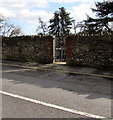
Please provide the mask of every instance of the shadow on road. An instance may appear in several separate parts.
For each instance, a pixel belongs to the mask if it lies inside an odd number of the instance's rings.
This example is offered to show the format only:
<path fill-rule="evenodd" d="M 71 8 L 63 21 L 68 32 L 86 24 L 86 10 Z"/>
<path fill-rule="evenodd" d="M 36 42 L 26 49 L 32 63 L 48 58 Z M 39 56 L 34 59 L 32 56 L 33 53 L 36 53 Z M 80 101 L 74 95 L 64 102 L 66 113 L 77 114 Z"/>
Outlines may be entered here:
<path fill-rule="evenodd" d="M 109 99 L 113 98 L 112 96 L 113 90 L 111 86 L 113 83 L 113 81 L 110 79 L 98 77 L 91 76 L 79 75 L 74 75 L 57 72 L 48 71 L 40 70 L 33 70 L 29 71 L 22 71 L 6 73 L 4 71 L 2 77 L 5 79 L 7 79 L 14 84 L 31 84 L 35 86 L 39 86 L 43 88 L 59 88 L 65 90 L 74 94 L 76 93 L 78 95 L 87 95 L 87 99 L 107 98 Z"/>

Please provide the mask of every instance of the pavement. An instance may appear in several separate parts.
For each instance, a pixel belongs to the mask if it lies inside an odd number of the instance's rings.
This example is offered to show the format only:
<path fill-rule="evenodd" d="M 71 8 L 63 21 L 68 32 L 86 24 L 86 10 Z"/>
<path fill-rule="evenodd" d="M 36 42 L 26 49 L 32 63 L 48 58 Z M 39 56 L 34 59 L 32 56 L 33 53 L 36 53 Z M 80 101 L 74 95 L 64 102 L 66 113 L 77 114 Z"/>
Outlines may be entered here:
<path fill-rule="evenodd" d="M 40 64 L 33 62 L 25 62 L 13 61 L 3 60 L 2 63 L 4 65 L 12 66 L 17 67 L 27 68 L 34 69 L 40 69 L 44 70 L 57 71 L 70 74 L 73 75 L 79 74 L 80 75 L 84 75 L 93 76 L 102 77 L 106 78 L 113 79 L 113 68 L 105 69 L 107 68 L 100 69 L 89 67 L 74 67 L 66 65 L 66 63 L 64 62 L 59 62 L 48 64 Z"/>
<path fill-rule="evenodd" d="M 26 64 L 28 63 L 23 63 L 22 65 L 17 65 L 17 62 L 14 66 L 11 66 L 11 62 L 9 65 L 2 65 L 1 63 L 2 69 L 2 91 L 0 91 L 0 94 L 2 94 L 2 117 L 5 118 L 68 118 L 77 118 L 75 119 L 84 118 L 95 118 L 93 119 L 99 118 L 99 120 L 102 118 L 106 118 L 107 119 L 113 117 L 112 112 L 112 107 L 111 103 L 112 99 L 111 95 L 112 89 L 111 85 L 113 81 L 112 81 L 107 78 L 99 77 L 84 75 L 74 75 L 61 72 L 53 70 L 37 69 L 36 65 L 35 64 L 33 69 L 28 69 L 29 67 L 22 68 L 21 66 Z M 66 68 L 66 65 L 60 65 L 56 64 L 56 66 L 65 66 Z M 32 65 L 28 65 L 33 68 L 33 62 Z M 17 68 L 16 65 L 18 66 Z"/>

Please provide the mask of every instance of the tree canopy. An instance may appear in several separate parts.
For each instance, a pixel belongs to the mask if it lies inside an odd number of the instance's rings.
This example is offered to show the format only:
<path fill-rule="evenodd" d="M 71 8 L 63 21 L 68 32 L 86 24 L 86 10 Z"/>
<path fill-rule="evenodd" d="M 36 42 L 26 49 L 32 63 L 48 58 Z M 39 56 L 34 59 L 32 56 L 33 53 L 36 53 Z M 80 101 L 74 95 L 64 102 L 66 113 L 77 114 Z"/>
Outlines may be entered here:
<path fill-rule="evenodd" d="M 67 12 L 66 11 L 64 7 L 62 7 L 58 9 L 60 10 L 58 12 L 57 10 L 54 14 L 54 16 L 51 20 L 50 18 L 49 32 L 51 34 L 60 36 L 63 35 L 64 36 L 69 34 L 71 28 L 72 22 L 71 20 L 73 19 L 69 17 L 71 16 L 68 16 L 71 14 Z"/>
<path fill-rule="evenodd" d="M 23 33 L 20 27 L 18 26 L 16 26 L 8 21 L 9 20 L 4 17 L 5 16 L 0 15 L 0 34 L 1 36 L 12 37 L 16 36 L 23 35 Z"/>
<path fill-rule="evenodd" d="M 48 32 L 48 28 L 46 22 L 45 24 L 41 18 L 37 19 L 39 20 L 39 25 L 37 29 L 36 30 L 37 34 L 42 35 L 46 35 Z"/>
<path fill-rule="evenodd" d="M 92 11 L 95 12 L 96 12 L 96 18 L 89 17 L 87 14 L 87 20 L 85 20 L 86 30 L 87 28 L 88 32 L 93 33 L 98 33 L 104 30 L 107 30 L 108 32 L 112 31 L 112 29 L 110 23 L 113 22 L 113 1 L 102 1 L 104 2 L 99 2 L 95 3 L 96 9 L 92 8 Z"/>

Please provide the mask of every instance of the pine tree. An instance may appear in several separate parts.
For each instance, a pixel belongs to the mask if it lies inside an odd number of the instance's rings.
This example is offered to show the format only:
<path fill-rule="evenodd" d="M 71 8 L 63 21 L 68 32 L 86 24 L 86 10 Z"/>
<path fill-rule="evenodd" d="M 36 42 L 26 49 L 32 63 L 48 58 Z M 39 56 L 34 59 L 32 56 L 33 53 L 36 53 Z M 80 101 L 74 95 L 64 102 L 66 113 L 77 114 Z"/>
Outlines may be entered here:
<path fill-rule="evenodd" d="M 50 27 L 49 32 L 49 33 L 55 35 L 59 35 L 60 27 L 59 20 L 60 22 L 59 17 L 59 13 L 56 11 L 54 14 L 54 18 L 50 19 L 50 24 L 49 29 Z"/>
<path fill-rule="evenodd" d="M 70 13 L 67 13 L 64 7 L 59 8 L 59 11 L 57 11 L 54 13 L 54 17 L 50 20 L 50 24 L 49 28 L 51 28 L 49 30 L 50 34 L 56 35 L 59 36 L 65 36 L 69 34 L 71 27 L 72 23 L 71 19 L 73 19 L 69 17 Z"/>
<path fill-rule="evenodd" d="M 87 17 L 87 21 L 86 19 L 85 23 L 87 27 L 87 31 L 88 29 L 89 33 L 98 33 L 106 29 L 108 32 L 111 32 L 111 29 L 110 22 L 113 22 L 113 1 L 103 1 L 105 2 L 100 3 L 102 2 L 98 2 L 94 5 L 96 5 L 96 9 L 92 9 L 93 12 L 96 12 L 96 17 L 98 18 L 95 18 L 95 19 L 88 16 Z"/>

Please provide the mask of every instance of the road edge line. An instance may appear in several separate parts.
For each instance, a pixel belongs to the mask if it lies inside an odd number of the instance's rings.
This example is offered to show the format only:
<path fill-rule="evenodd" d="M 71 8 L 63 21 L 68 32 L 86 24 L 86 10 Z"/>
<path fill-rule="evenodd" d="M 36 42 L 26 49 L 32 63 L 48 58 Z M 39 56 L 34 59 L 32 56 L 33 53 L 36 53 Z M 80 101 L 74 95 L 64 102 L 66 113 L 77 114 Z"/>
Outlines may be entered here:
<path fill-rule="evenodd" d="M 100 119 L 106 118 L 108 117 L 105 117 L 97 115 L 92 114 L 85 112 L 83 112 L 76 110 L 68 108 L 67 108 L 60 106 L 48 103 L 41 101 L 26 97 L 18 95 L 17 95 L 3 91 L 0 91 L 1 94 L 9 96 L 20 99 L 26 101 L 38 104 L 49 107 L 64 111 L 76 114 L 87 117 L 92 118 L 100 118 L 98 119 L 102 118 Z"/>

